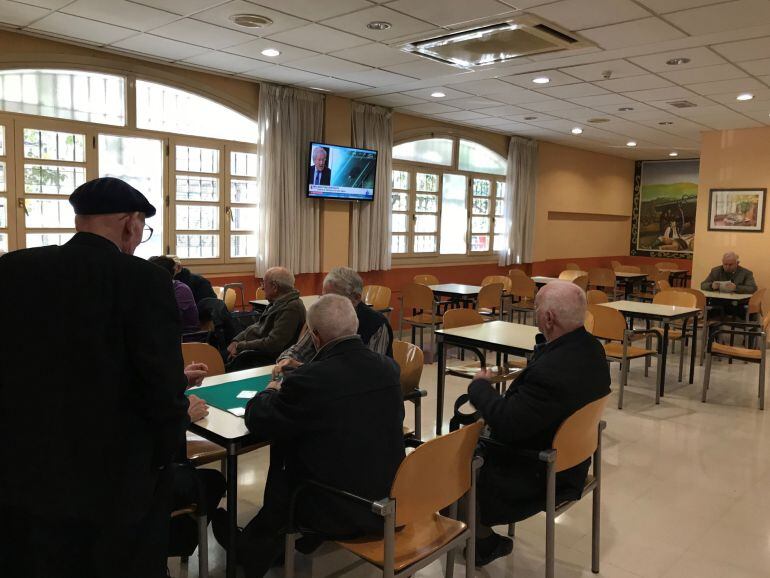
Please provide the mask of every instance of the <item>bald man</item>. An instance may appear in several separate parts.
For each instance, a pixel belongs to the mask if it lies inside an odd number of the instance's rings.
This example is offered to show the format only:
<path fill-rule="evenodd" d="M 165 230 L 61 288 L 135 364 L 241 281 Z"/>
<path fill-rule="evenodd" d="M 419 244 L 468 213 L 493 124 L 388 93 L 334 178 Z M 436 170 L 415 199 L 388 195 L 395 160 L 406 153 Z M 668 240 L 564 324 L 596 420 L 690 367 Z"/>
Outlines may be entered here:
<path fill-rule="evenodd" d="M 273 267 L 266 271 L 262 283 L 269 305 L 262 313 L 258 321 L 237 335 L 228 347 L 229 360 L 227 371 L 233 371 L 274 364 L 279 355 L 290 346 L 296 343 L 305 323 L 306 311 L 299 293 L 294 287 L 294 275 L 284 267 Z"/>
<path fill-rule="evenodd" d="M 517 449 L 539 450 L 548 449 L 560 424 L 578 409 L 610 393 L 610 377 L 603 348 L 583 327 L 586 305 L 585 293 L 575 284 L 563 281 L 552 281 L 539 290 L 535 300 L 536 321 L 540 332 L 532 359 L 504 395 L 499 395 L 489 380 L 490 374 L 486 371 L 478 372 L 468 389 L 470 400 L 490 427 L 493 439 Z M 489 449 L 479 476 L 478 498 L 479 522 L 477 530 L 476 565 L 482 566 L 512 551 L 512 540 L 492 532 L 491 526 L 523 520 L 545 509 L 545 469 L 541 463 L 524 459 L 514 459 L 502 452 Z M 579 498 L 591 463 L 587 461 L 557 475 L 557 500 Z"/>
<path fill-rule="evenodd" d="M 747 294 L 756 292 L 757 286 L 751 271 L 740 266 L 740 261 L 738 255 L 733 252 L 726 252 L 722 258 L 722 265 L 716 267 L 711 270 L 708 276 L 701 284 L 701 290 L 712 291 L 734 292 Z"/>

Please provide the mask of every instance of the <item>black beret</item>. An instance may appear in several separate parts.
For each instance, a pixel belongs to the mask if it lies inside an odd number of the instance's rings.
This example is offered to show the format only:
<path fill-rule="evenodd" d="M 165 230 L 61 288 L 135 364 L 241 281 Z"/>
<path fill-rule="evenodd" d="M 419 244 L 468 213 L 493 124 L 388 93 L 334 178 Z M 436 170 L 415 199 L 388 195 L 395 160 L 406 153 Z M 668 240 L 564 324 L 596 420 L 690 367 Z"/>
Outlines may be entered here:
<path fill-rule="evenodd" d="M 121 179 L 110 177 L 104 177 L 89 181 L 80 186 L 71 194 L 69 201 L 77 215 L 94 215 L 120 213 L 141 212 L 148 218 L 156 215 L 156 210 L 143 194 Z"/>

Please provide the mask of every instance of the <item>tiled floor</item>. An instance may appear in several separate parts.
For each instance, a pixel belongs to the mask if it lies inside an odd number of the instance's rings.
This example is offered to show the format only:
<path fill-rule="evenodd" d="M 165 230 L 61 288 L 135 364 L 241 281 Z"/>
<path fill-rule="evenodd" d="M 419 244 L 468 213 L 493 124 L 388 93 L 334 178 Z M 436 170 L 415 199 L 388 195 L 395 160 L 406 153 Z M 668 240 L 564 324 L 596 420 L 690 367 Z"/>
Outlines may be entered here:
<path fill-rule="evenodd" d="M 770 417 L 757 409 L 757 364 L 715 362 L 708 404 L 699 402 L 703 368 L 697 367 L 694 385 L 676 384 L 676 363 L 669 363 L 667 394 L 656 407 L 653 401 L 652 376 L 644 379 L 641 361 L 633 363 L 623 411 L 617 411 L 618 365 L 613 365 L 613 395 L 605 417 L 608 427 L 605 433 L 600 576 L 623 578 L 632 576 L 679 578 L 741 578 L 770 576 Z M 557 577 L 590 576 L 590 499 L 586 498 L 557 521 Z M 543 575 L 544 519 L 538 516 L 517 525 L 514 554 L 478 571 L 478 576 L 528 578 Z M 240 466 L 239 520 L 244 524 L 260 505 L 267 462 L 266 449 L 242 458 Z M 348 559 L 333 553 L 326 556 L 325 569 L 312 572 L 317 576 L 354 576 L 377 575 L 361 564 L 351 566 Z M 423 409 L 423 438 L 434 432 L 436 365 L 426 365 L 421 385 L 430 392 Z M 223 550 L 212 540 L 209 548 L 211 577 L 224 577 Z M 449 377 L 445 415 L 469 382 Z M 434 563 L 417 575 L 426 578 L 443 576 L 443 563 Z M 175 559 L 170 564 L 172 576 L 185 576 Z M 197 576 L 197 557 L 192 557 L 188 568 L 189 576 Z M 458 555 L 455 576 L 464 576 L 463 559 Z M 409 407 L 406 421 L 414 418 Z M 278 570 L 270 572 L 277 577 L 283 575 Z"/>

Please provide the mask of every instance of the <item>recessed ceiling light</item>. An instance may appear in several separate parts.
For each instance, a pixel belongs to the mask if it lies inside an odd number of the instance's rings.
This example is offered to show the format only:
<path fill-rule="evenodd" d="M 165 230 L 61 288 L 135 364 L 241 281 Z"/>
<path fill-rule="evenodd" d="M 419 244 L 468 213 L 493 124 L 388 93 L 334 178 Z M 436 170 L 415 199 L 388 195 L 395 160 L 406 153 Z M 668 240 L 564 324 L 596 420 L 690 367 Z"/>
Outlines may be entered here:
<path fill-rule="evenodd" d="M 671 121 L 661 121 L 657 123 L 660 125 L 671 125 L 674 123 Z"/>
<path fill-rule="evenodd" d="M 550 77 L 541 76 L 532 79 L 532 82 L 536 84 L 546 84 L 550 82 Z"/>
<path fill-rule="evenodd" d="M 680 154 L 678 152 L 674 151 L 673 151 L 669 153 L 670 158 L 671 157 L 676 157 Z"/>
<path fill-rule="evenodd" d="M 620 107 L 618 110 L 618 111 L 623 112 L 629 111 L 633 111 L 635 109 L 632 107 Z"/>
<path fill-rule="evenodd" d="M 579 127 L 575 127 L 571 129 L 571 133 L 574 135 L 579 135 L 583 133 L 583 129 Z"/>
<path fill-rule="evenodd" d="M 636 147 L 638 142 L 631 140 L 626 143 L 627 148 L 628 147 Z"/>
<path fill-rule="evenodd" d="M 743 94 L 739 94 L 736 98 L 736 100 L 741 101 L 748 101 L 753 99 L 754 95 L 750 93 L 741 93 Z"/>
<path fill-rule="evenodd" d="M 674 58 L 670 59 L 665 63 L 668 65 L 673 65 L 671 66 L 677 65 L 686 64 L 690 62 L 691 60 L 690 58 L 682 57 L 678 58 Z"/>
<path fill-rule="evenodd" d="M 436 98 L 442 98 L 446 96 L 447 95 L 443 92 L 437 91 L 431 93 L 430 96 Z"/>
<path fill-rule="evenodd" d="M 265 28 L 271 25 L 274 22 L 269 18 L 254 14 L 235 14 L 228 17 L 232 22 L 239 26 L 249 28 Z"/>
<path fill-rule="evenodd" d="M 392 24 L 388 22 L 384 21 L 373 21 L 367 24 L 368 29 L 379 31 L 383 31 L 392 28 Z"/>
<path fill-rule="evenodd" d="M 280 55 L 281 53 L 280 51 L 274 48 L 268 48 L 261 51 L 261 54 L 265 56 L 271 57 L 275 57 Z"/>
<path fill-rule="evenodd" d="M 528 116 L 524 117 L 524 120 L 535 120 L 539 117 L 535 116 Z"/>

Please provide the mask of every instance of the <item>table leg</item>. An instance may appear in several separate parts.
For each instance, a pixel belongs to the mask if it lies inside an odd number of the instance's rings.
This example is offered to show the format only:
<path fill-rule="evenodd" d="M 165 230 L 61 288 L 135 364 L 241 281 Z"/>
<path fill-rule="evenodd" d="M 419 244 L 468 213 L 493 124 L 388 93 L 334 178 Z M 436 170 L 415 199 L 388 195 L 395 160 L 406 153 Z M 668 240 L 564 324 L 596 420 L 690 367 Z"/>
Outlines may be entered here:
<path fill-rule="evenodd" d="M 445 349 L 442 335 L 438 335 L 436 345 L 437 360 L 438 358 L 437 369 L 438 373 L 437 378 L 437 401 L 436 424 L 436 431 L 437 435 L 441 435 L 442 431 L 444 399 L 445 389 L 445 370 L 446 366 L 445 353 Z"/>
<path fill-rule="evenodd" d="M 693 325 L 693 333 L 691 345 L 690 360 L 690 367 L 689 382 L 691 385 L 694 381 L 694 376 L 696 353 L 698 342 L 698 317 L 697 312 L 692 321 Z"/>
<path fill-rule="evenodd" d="M 669 323 L 665 321 L 663 323 L 663 337 L 661 345 L 662 349 L 661 358 L 661 367 L 660 390 L 660 395 L 662 398 L 664 394 L 666 375 L 666 367 L 668 347 Z"/>
<path fill-rule="evenodd" d="M 229 533 L 229 541 L 228 548 L 226 552 L 226 578 L 235 578 L 237 565 L 236 562 L 237 540 L 237 504 L 238 464 L 237 448 L 235 444 L 230 444 L 227 448 L 227 506 Z"/>

